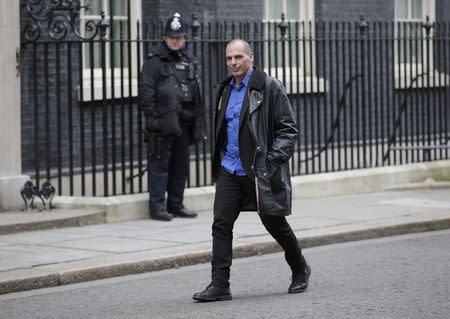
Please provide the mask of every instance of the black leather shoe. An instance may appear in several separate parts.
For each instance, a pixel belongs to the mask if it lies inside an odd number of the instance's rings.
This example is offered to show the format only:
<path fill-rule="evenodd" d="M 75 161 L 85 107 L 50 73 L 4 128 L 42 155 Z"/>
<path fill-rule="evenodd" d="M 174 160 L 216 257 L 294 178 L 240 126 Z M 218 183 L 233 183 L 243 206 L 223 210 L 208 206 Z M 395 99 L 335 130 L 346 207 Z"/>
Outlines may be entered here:
<path fill-rule="evenodd" d="M 193 218 L 197 217 L 197 213 L 196 213 L 185 208 L 183 208 L 179 210 L 170 210 L 170 212 L 174 217 L 189 218 Z"/>
<path fill-rule="evenodd" d="M 193 299 L 198 301 L 205 302 L 222 301 L 227 300 L 231 300 L 232 296 L 229 288 L 224 288 L 215 286 L 211 283 L 212 284 L 208 285 L 204 291 L 196 293 L 193 295 Z"/>
<path fill-rule="evenodd" d="M 299 293 L 304 292 L 307 288 L 309 283 L 309 279 L 311 272 L 311 267 L 307 264 L 304 271 L 302 272 L 293 273 L 291 285 L 289 286 L 288 293 Z"/>
<path fill-rule="evenodd" d="M 163 221 L 170 221 L 173 219 L 173 215 L 169 213 L 166 211 L 160 211 L 156 212 L 151 212 L 150 217 L 153 219 Z"/>

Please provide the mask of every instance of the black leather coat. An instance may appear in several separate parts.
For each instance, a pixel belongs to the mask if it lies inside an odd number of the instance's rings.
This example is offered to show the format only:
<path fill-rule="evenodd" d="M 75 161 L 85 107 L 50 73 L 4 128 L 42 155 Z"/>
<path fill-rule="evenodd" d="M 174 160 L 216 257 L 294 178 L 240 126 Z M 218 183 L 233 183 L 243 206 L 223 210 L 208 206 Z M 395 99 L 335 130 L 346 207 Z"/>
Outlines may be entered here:
<path fill-rule="evenodd" d="M 298 135 L 298 131 L 292 107 L 282 84 L 278 79 L 268 76 L 260 70 L 255 68 L 250 79 L 247 93 L 244 99 L 240 115 L 239 136 L 239 148 L 241 160 L 248 177 L 255 180 L 257 203 L 246 201 L 242 203 L 242 210 L 256 210 L 260 213 L 281 216 L 285 216 L 291 213 L 292 198 L 291 181 L 289 166 L 288 162 L 294 152 L 295 144 Z M 212 162 L 212 176 L 217 180 L 226 144 L 226 132 L 225 113 L 230 94 L 230 77 L 218 85 L 216 100 L 215 128 L 214 132 L 215 146 Z"/>

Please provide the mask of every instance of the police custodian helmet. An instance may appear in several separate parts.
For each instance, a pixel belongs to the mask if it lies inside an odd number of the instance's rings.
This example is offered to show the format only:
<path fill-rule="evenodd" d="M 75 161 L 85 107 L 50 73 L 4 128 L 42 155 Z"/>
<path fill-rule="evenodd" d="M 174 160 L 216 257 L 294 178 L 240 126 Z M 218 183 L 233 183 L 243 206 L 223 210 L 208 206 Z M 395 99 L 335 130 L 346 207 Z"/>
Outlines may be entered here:
<path fill-rule="evenodd" d="M 178 13 L 174 13 L 166 22 L 164 30 L 164 34 L 165 36 L 176 37 L 186 36 L 187 34 L 187 26 L 186 22 L 182 19 L 180 14 Z"/>

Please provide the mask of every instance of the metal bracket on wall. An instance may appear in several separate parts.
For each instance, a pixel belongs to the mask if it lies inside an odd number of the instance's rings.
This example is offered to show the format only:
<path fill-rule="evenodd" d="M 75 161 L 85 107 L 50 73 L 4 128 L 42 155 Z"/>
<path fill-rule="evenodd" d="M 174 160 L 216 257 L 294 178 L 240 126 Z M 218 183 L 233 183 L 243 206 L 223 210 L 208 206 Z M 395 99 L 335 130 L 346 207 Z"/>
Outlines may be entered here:
<path fill-rule="evenodd" d="M 31 210 L 35 207 L 34 204 L 34 200 L 36 196 L 37 196 L 39 192 L 37 187 L 33 185 L 32 181 L 27 181 L 21 190 L 21 197 L 23 198 L 25 205 L 20 211 Z"/>
<path fill-rule="evenodd" d="M 21 72 L 20 57 L 20 48 L 16 47 L 16 62 L 15 66 L 16 70 L 16 75 L 17 79 L 19 77 Z"/>
<path fill-rule="evenodd" d="M 41 187 L 40 191 L 36 185 L 35 187 L 31 181 L 27 181 L 24 186 L 21 190 L 21 195 L 24 201 L 25 205 L 20 211 L 31 210 L 37 207 L 40 213 L 43 210 L 50 210 L 53 208 L 52 201 L 55 193 L 55 189 L 48 180 Z M 34 201 L 37 196 L 42 202 L 42 209 L 34 205 Z"/>

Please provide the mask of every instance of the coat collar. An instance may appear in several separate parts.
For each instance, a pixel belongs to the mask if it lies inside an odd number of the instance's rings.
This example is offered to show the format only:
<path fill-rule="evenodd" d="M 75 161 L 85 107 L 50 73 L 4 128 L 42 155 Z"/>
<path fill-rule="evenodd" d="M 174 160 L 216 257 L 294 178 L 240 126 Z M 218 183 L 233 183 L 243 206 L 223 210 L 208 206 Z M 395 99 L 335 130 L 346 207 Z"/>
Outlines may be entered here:
<path fill-rule="evenodd" d="M 253 91 L 261 92 L 264 90 L 265 78 L 265 73 L 259 69 L 254 67 L 253 66 L 253 71 L 249 82 L 248 89 L 248 94 L 245 95 L 240 115 L 239 127 L 241 127 L 245 117 L 248 111 L 250 102 L 249 99 L 250 95 L 249 93 Z"/>
<path fill-rule="evenodd" d="M 251 90 L 264 91 L 265 81 L 266 74 L 261 70 L 259 68 L 253 67 L 253 71 L 249 84 L 249 89 Z"/>
<path fill-rule="evenodd" d="M 219 124 L 223 120 L 225 112 L 226 107 L 228 103 L 230 94 L 230 83 L 233 76 L 229 76 L 221 82 L 213 87 L 219 85 L 219 89 L 218 100 L 216 101 L 217 107 L 220 102 L 222 112 L 219 112 Z M 266 74 L 261 70 L 259 68 L 253 67 L 253 72 L 252 72 L 248 86 L 248 92 L 255 91 L 261 92 L 264 90 Z M 241 110 L 240 116 L 239 127 L 241 127 L 249 107 L 249 94 L 245 94 L 243 104 Z"/>
<path fill-rule="evenodd" d="M 249 89 L 253 89 L 258 91 L 262 91 L 264 88 L 265 82 L 265 78 L 266 74 L 261 70 L 253 65 L 253 70 L 249 83 Z M 232 76 L 229 76 L 226 78 L 221 82 L 220 82 L 213 86 L 215 87 L 218 85 L 222 88 L 229 84 L 231 82 Z"/>

